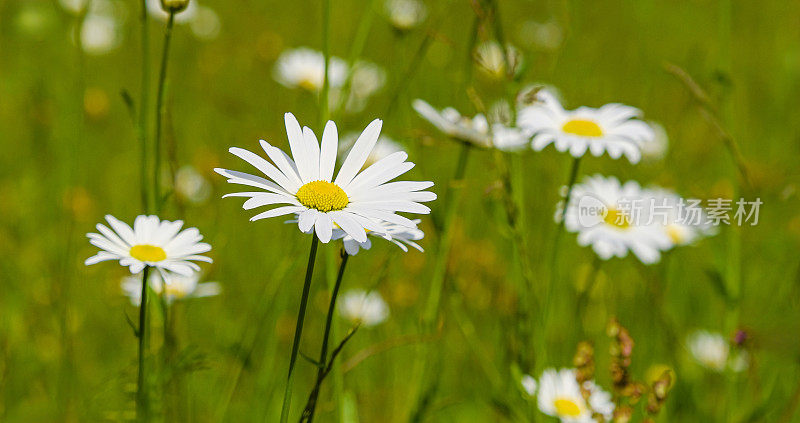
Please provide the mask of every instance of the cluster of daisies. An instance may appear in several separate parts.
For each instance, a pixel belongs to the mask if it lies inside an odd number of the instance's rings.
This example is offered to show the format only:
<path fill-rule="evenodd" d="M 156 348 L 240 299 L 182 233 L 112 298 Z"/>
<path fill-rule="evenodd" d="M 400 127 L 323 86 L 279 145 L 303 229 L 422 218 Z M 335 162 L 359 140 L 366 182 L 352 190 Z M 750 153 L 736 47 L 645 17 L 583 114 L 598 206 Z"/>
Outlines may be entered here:
<path fill-rule="evenodd" d="M 439 110 L 419 98 L 412 105 L 420 116 L 449 137 L 473 147 L 485 149 L 493 148 L 504 151 L 542 150 L 551 145 L 559 152 L 568 153 L 577 161 L 588 153 L 597 157 L 607 154 L 612 160 L 624 157 L 634 165 L 644 158 L 657 157 L 664 154 L 666 138 L 659 125 L 643 121 L 641 110 L 614 102 L 598 108 L 580 107 L 574 110 L 565 109 L 552 90 L 545 88 L 534 92 L 532 103 L 518 106 L 516 119 L 512 119 L 508 111 L 481 113 L 469 118 L 450 107 Z M 713 232 L 706 222 L 702 208 L 690 204 L 674 192 L 659 187 L 645 188 L 634 181 L 622 183 L 613 176 L 594 175 L 571 187 L 569 198 L 556 214 L 556 222 L 563 222 L 567 230 L 578 234 L 578 243 L 582 246 L 590 246 L 601 259 L 624 257 L 630 252 L 645 264 L 659 262 L 662 252 L 677 246 L 690 244 Z"/>
<path fill-rule="evenodd" d="M 340 146 L 337 128 L 332 121 L 327 122 L 320 141 L 309 127 L 302 127 L 292 113 L 286 113 L 285 122 L 291 156 L 263 140 L 259 142 L 265 156 L 237 147 L 230 148 L 230 152 L 250 165 L 263 175 L 255 175 L 235 170 L 216 168 L 216 172 L 227 178 L 229 183 L 246 186 L 253 190 L 231 193 L 224 197 L 245 197 L 244 209 L 268 208 L 252 217 L 251 221 L 289 215 L 289 222 L 296 223 L 301 232 L 314 235 L 323 243 L 341 240 L 344 251 L 350 256 L 371 248 L 373 239 L 383 239 L 408 252 L 409 247 L 422 251 L 418 242 L 425 235 L 418 227 L 420 220 L 407 218 L 399 213 L 427 214 L 431 209 L 423 204 L 436 199 L 436 194 L 426 190 L 434 185 L 428 181 L 392 181 L 413 168 L 414 164 L 407 161 L 408 155 L 390 140 L 380 138 L 382 122 L 376 119 L 356 138 L 337 172 L 335 172 Z M 102 250 L 85 261 L 87 265 L 114 259 L 138 277 L 123 280 L 123 289 L 135 304 L 140 301 L 141 273 L 146 267 L 156 270 L 150 285 L 157 293 L 164 292 L 170 300 L 213 295 L 219 291 L 217 284 L 199 284 L 200 268 L 195 261 L 212 262 L 204 253 L 211 251 L 211 245 L 201 242 L 203 237 L 196 228 L 182 229 L 184 222 L 161 220 L 155 216 L 137 216 L 132 227 L 110 215 L 105 217 L 109 225 L 97 224 L 98 233 L 87 234 L 91 243 Z M 385 307 L 371 294 L 364 297 L 369 310 L 379 309 L 378 316 L 383 315 Z M 363 321 L 381 321 L 373 311 L 368 311 Z"/>
<path fill-rule="evenodd" d="M 521 384 L 526 394 L 531 398 L 536 397 L 539 410 L 544 414 L 558 418 L 563 423 L 594 423 L 599 415 L 603 421 L 611 421 L 615 406 L 611 394 L 605 391 L 592 381 L 585 381 L 582 387 L 578 380 L 576 370 L 567 368 L 558 370 L 550 368 L 544 371 L 538 380 L 529 375 L 522 376 Z"/>

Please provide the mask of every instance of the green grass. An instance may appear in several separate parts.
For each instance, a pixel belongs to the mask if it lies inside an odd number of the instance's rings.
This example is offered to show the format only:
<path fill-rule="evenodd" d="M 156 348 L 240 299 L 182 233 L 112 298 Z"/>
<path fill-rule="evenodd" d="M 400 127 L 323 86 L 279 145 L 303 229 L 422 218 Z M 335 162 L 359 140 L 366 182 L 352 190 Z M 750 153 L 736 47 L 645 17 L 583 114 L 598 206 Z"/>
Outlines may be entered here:
<path fill-rule="evenodd" d="M 339 381 L 362 422 L 405 422 L 412 408 L 410 373 L 421 356 L 429 357 L 422 395 L 435 385 L 423 422 L 512 421 L 509 415 L 545 417 L 519 393 L 511 368 L 533 372 L 534 352 L 546 348 L 548 361 L 535 366 L 569 366 L 579 340 L 595 342 L 599 383 L 609 388 L 606 322 L 615 315 L 636 340 L 632 371 L 640 380 L 652 364 L 673 366 L 678 378 L 659 422 L 800 422 L 795 406 L 800 370 L 800 290 L 797 253 L 800 242 L 799 175 L 800 46 L 797 27 L 800 4 L 781 1 L 750 2 L 619 0 L 605 2 L 516 0 L 500 2 L 504 33 L 525 55 L 524 83 L 544 82 L 559 88 L 569 108 L 619 102 L 634 105 L 666 128 L 671 145 L 664 161 L 635 165 L 607 158 L 584 157 L 581 174 L 600 173 L 674 188 L 685 197 L 704 198 L 738 195 L 735 168 L 729 154 L 682 84 L 663 69 L 666 62 L 682 67 L 707 90 L 748 163 L 754 185 L 740 193 L 763 200 L 759 225 L 740 228 L 740 262 L 731 262 L 732 229 L 671 253 L 659 264 L 647 268 L 631 257 L 605 262 L 579 322 L 574 309 L 578 285 L 592 267 L 593 251 L 576 245 L 574 234 L 562 233 L 560 259 L 563 285 L 558 288 L 546 345 L 521 345 L 514 335 L 519 327 L 518 273 L 495 185 L 499 176 L 491 153 L 472 152 L 455 225 L 438 333 L 432 340 L 421 335 L 421 322 L 438 240 L 429 216 L 423 219 L 425 253 L 404 253 L 383 242 L 351 259 L 342 288 L 376 288 L 389 302 L 392 317 L 380 327 L 360 329 L 340 356 L 340 364 L 375 346 L 392 346 L 363 360 Z M 83 236 L 108 212 L 127 222 L 141 213 L 137 132 L 119 93 L 126 89 L 137 100 L 140 81 L 138 1 L 115 1 L 128 12 L 121 47 L 108 55 L 80 57 L 68 35 L 73 19 L 52 0 L 0 1 L 0 280 L 0 420 L 9 422 L 118 421 L 133 416 L 137 345 L 124 314 L 135 321 L 137 312 L 120 293 L 119 280 L 128 270 L 108 263 L 87 268 L 82 261 L 95 252 Z M 284 111 L 320 132 L 316 97 L 284 88 L 272 80 L 272 64 L 282 49 L 304 45 L 322 50 L 322 8 L 314 3 L 206 0 L 222 19 L 222 31 L 215 41 L 198 41 L 185 26 L 176 26 L 170 58 L 165 139 L 176 140 L 178 163 L 196 166 L 213 184 L 212 199 L 200 206 L 168 204 L 161 218 L 181 218 L 199 228 L 213 247 L 207 278 L 223 284 L 222 296 L 179 304 L 174 311 L 184 374 L 179 393 L 154 400 L 177 413 L 170 421 L 278 421 L 309 239 L 276 218 L 251 223 L 237 201 L 218 198 L 232 188 L 211 171 L 216 166 L 242 169 L 240 161 L 226 152 L 231 145 L 254 149 L 260 137 L 285 149 Z M 363 129 L 372 118 L 384 118 L 384 132 L 404 144 L 416 165 L 411 178 L 434 181 L 441 199 L 431 204 L 435 218 L 444 216 L 442 196 L 455 167 L 459 146 L 432 131 L 409 107 L 415 97 L 470 113 L 477 112 L 467 93 L 465 65 L 474 14 L 467 1 L 427 1 L 430 14 L 423 28 L 398 37 L 381 15 L 375 16 L 362 56 L 387 68 L 388 84 L 360 115 L 333 115 L 341 133 Z M 524 217 L 537 299 L 545 294 L 559 185 L 567 180 L 571 158 L 550 148 L 540 153 L 525 152 L 518 159 L 524 181 Z M 682 341 L 696 327 L 730 334 L 739 327 L 750 333 L 751 369 L 739 376 L 710 374 L 690 359 Z M 332 244 L 320 247 L 301 351 L 316 357 L 327 310 L 329 256 L 339 248 Z M 331 53 L 346 58 L 364 13 L 383 13 L 380 1 L 371 12 L 362 0 L 332 1 Z M 521 31 L 528 20 L 555 22 L 564 34 L 563 43 L 555 50 L 542 49 L 523 39 Z M 301 358 L 296 368 L 293 409 L 297 415 L 313 383 L 317 369 Z M 486 105 L 505 95 L 505 87 L 474 72 L 472 87 Z M 435 37 L 394 105 L 389 101 L 425 36 Z M 338 421 L 329 379 L 322 392 L 316 421 Z M 109 107 L 95 116 L 83 113 L 84 90 L 101 90 Z M 151 19 L 151 73 L 156 74 L 163 28 Z M 742 280 L 739 301 L 727 300 L 718 283 L 738 274 Z M 153 347 L 159 347 L 159 316 L 153 315 Z M 348 327 L 340 324 L 335 344 Z"/>

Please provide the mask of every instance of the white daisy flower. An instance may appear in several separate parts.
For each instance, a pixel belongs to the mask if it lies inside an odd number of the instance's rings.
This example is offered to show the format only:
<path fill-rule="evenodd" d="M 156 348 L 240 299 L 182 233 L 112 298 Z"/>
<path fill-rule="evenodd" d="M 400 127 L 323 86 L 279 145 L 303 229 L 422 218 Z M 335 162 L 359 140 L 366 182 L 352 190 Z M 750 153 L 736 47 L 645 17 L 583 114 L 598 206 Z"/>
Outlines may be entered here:
<path fill-rule="evenodd" d="M 644 142 L 641 148 L 643 159 L 647 161 L 658 161 L 663 159 L 667 153 L 669 145 L 669 137 L 664 127 L 656 122 L 649 122 L 650 127 L 653 129 L 654 135 L 651 140 Z"/>
<path fill-rule="evenodd" d="M 715 228 L 706 223 L 706 213 L 700 205 L 691 203 L 671 191 L 661 188 L 652 188 L 645 191 L 648 203 L 647 207 L 653 209 L 649 212 L 653 215 L 653 224 L 658 225 L 665 233 L 671 243 L 666 249 L 676 246 L 683 246 L 692 244 L 703 237 L 713 235 Z"/>
<path fill-rule="evenodd" d="M 412 104 L 417 113 L 443 133 L 457 140 L 485 148 L 493 147 L 504 151 L 520 150 L 526 147 L 530 138 L 529 134 L 518 128 L 508 127 L 500 123 L 494 123 L 490 126 L 489 122 L 483 114 L 478 114 L 472 118 L 463 117 L 455 108 L 449 107 L 439 111 L 423 100 L 417 99 Z"/>
<path fill-rule="evenodd" d="M 646 123 L 638 119 L 642 114 L 638 109 L 620 104 L 607 104 L 597 109 L 585 107 L 570 111 L 564 109 L 552 93 L 543 89 L 537 93 L 538 102 L 520 110 L 518 125 L 533 132 L 532 149 L 540 151 L 553 142 L 558 151 L 568 151 L 575 158 L 583 156 L 588 149 L 592 155 L 600 157 L 605 151 L 615 160 L 625 155 L 631 163 L 637 163 L 642 157 L 642 145 L 653 141 L 655 131 Z"/>
<path fill-rule="evenodd" d="M 585 387 L 590 392 L 589 403 L 583 397 L 574 369 L 546 369 L 540 377 L 538 385 L 538 408 L 547 415 L 559 418 L 564 423 L 592 423 L 596 421 L 593 417 L 593 413 L 599 413 L 609 422 L 614 411 L 614 405 L 609 394 L 590 381 L 586 383 Z"/>
<path fill-rule="evenodd" d="M 374 291 L 368 292 L 361 290 L 352 290 L 345 293 L 341 299 L 339 309 L 339 314 L 344 318 L 354 324 L 358 324 L 365 327 L 375 326 L 385 321 L 389 315 L 389 310 L 387 305 L 379 293 Z"/>
<path fill-rule="evenodd" d="M 246 210 L 268 205 L 287 204 L 253 216 L 250 221 L 290 214 L 298 214 L 298 227 L 304 233 L 314 228 L 320 241 L 327 243 L 332 239 L 334 224 L 359 242 L 366 242 L 368 230 L 386 235 L 384 222 L 414 228 L 413 221 L 396 213 L 400 212 L 428 214 L 431 209 L 419 203 L 435 200 L 436 194 L 424 190 L 433 186 L 433 182 L 390 181 L 409 171 L 415 164 L 406 161 L 408 155 L 404 152 L 395 152 L 361 171 L 379 137 L 382 121 L 377 119 L 370 123 L 355 143 L 334 179 L 333 177 L 338 147 L 338 136 L 335 124 L 331 120 L 326 124 L 320 145 L 313 131 L 307 127 L 302 128 L 291 113 L 285 113 L 285 121 L 292 157 L 261 139 L 261 146 L 273 163 L 254 153 L 237 147 L 231 148 L 230 152 L 246 161 L 265 174 L 269 179 L 240 172 L 217 168 L 216 172 L 228 178 L 228 182 L 260 188 L 265 191 L 232 193 L 224 197 L 249 197 L 242 207 Z"/>
<path fill-rule="evenodd" d="M 386 235 L 369 232 L 368 235 L 381 237 L 395 244 L 405 252 L 408 252 L 408 246 L 416 249 L 421 252 L 425 250 L 415 242 L 424 238 L 424 232 L 420 230 L 415 226 L 421 223 L 419 219 L 412 221 L 415 225 L 413 228 L 390 223 L 384 223 L 386 231 Z M 332 239 L 342 239 L 345 251 L 349 255 L 354 256 L 362 249 L 369 250 L 372 245 L 368 236 L 365 242 L 359 242 L 342 230 L 334 227 L 334 233 Z"/>
<path fill-rule="evenodd" d="M 419 0 L 386 0 L 385 5 L 386 13 L 390 22 L 397 30 L 404 31 L 410 30 L 419 25 L 427 17 L 427 9 L 424 3 Z"/>
<path fill-rule="evenodd" d="M 199 283 L 201 272 L 196 272 L 190 276 L 184 276 L 170 273 L 166 275 L 167 281 L 165 295 L 165 300 L 168 305 L 185 299 L 207 297 L 219 295 L 221 291 L 220 285 L 215 282 L 209 282 Z M 121 283 L 121 288 L 124 295 L 128 297 L 133 305 L 138 307 L 141 303 L 142 275 L 138 274 L 124 277 Z M 158 272 L 152 272 L 148 277 L 148 287 L 152 289 L 156 294 L 160 296 L 164 287 L 162 275 Z"/>
<path fill-rule="evenodd" d="M 322 90 L 324 82 L 325 60 L 323 53 L 306 47 L 301 47 L 285 51 L 280 55 L 275 65 L 273 74 L 276 81 L 289 88 L 302 88 L 312 92 L 318 92 Z M 348 72 L 348 67 L 345 61 L 337 57 L 330 57 L 328 69 L 328 80 L 331 88 L 339 88 L 345 83 Z"/>
<path fill-rule="evenodd" d="M 574 186 L 565 215 L 565 228 L 569 231 L 578 233 L 577 243 L 582 246 L 591 246 L 597 255 L 605 261 L 613 257 L 625 257 L 629 250 L 641 261 L 647 265 L 660 261 L 660 250 L 669 248 L 671 244 L 666 234 L 659 225 L 654 223 L 648 224 L 648 215 L 645 205 L 647 195 L 635 181 L 629 181 L 623 185 L 614 177 L 605 177 L 601 175 L 595 175 Z"/>
<path fill-rule="evenodd" d="M 737 353 L 732 353 L 729 342 L 720 334 L 711 332 L 704 330 L 699 330 L 694 332 L 687 337 L 687 345 L 690 352 L 696 361 L 704 367 L 717 372 L 723 372 L 727 367 L 736 372 L 740 372 L 746 370 L 748 366 L 748 356 L 745 350 Z"/>
<path fill-rule="evenodd" d="M 120 265 L 128 267 L 133 274 L 141 272 L 147 265 L 162 271 L 167 271 L 186 276 L 190 276 L 201 268 L 192 261 L 213 262 L 210 258 L 201 254 L 212 250 L 209 244 L 200 242 L 203 237 L 196 228 L 181 229 L 184 221 L 162 221 L 156 216 L 139 215 L 135 220 L 133 228 L 110 215 L 105 216 L 112 230 L 100 223 L 96 227 L 100 233 L 87 233 L 91 244 L 101 249 L 96 255 L 86 259 L 85 264 L 90 265 L 109 260 L 119 260 Z"/>

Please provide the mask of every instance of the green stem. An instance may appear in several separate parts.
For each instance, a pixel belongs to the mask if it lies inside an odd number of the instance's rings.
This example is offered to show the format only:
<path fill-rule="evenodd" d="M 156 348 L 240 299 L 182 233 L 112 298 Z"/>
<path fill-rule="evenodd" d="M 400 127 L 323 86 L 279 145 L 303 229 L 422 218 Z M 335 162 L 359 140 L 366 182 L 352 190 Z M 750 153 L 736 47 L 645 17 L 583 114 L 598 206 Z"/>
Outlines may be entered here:
<path fill-rule="evenodd" d="M 141 151 L 140 177 L 141 179 L 141 195 L 142 209 L 148 214 L 150 209 L 148 192 L 147 161 L 147 105 L 149 102 L 149 80 L 150 76 L 149 57 L 149 32 L 148 23 L 147 0 L 142 0 L 140 5 L 141 39 L 141 58 L 142 62 L 141 77 L 141 87 L 138 122 L 138 135 Z"/>
<path fill-rule="evenodd" d="M 304 412 L 307 417 L 308 423 L 312 423 L 314 416 L 317 402 L 323 377 L 324 377 L 327 358 L 328 342 L 331 331 L 336 302 L 346 266 L 349 256 L 348 254 L 344 253 L 339 268 L 336 281 L 332 293 L 329 305 L 319 360 L 318 361 L 319 367 L 315 387 L 310 396 Z"/>
<path fill-rule="evenodd" d="M 147 324 L 148 277 L 151 270 L 149 266 L 145 266 L 142 273 L 142 284 L 140 300 L 139 326 L 138 335 L 138 366 L 136 402 L 137 416 L 137 421 L 148 421 L 149 417 L 147 401 L 148 399 L 145 376 L 145 344 Z"/>
<path fill-rule="evenodd" d="M 446 271 L 452 237 L 452 225 L 456 212 L 456 208 L 465 176 L 469 153 L 472 147 L 462 142 L 454 175 L 447 188 L 444 207 L 445 213 L 439 244 L 436 255 L 430 291 L 422 319 L 425 326 L 429 328 L 434 322 L 438 314 L 444 282 L 446 278 Z"/>
<path fill-rule="evenodd" d="M 308 300 L 310 288 L 314 267 L 318 244 L 318 239 L 316 234 L 312 234 L 312 240 L 302 295 L 298 315 L 294 337 L 290 359 L 287 381 L 285 389 L 280 421 L 284 423 L 288 421 L 291 402 L 291 397 L 293 377 L 293 372 L 299 350 L 299 347 Z"/>
<path fill-rule="evenodd" d="M 566 212 L 570 202 L 573 188 L 576 181 L 581 161 L 581 157 L 576 157 L 572 162 L 567 186 L 567 190 L 563 204 L 563 207 L 559 222 L 555 232 L 550 263 L 550 282 L 547 288 L 544 302 L 542 305 L 542 332 L 543 338 L 540 344 L 541 351 L 540 354 L 543 359 L 536 361 L 544 365 L 546 354 L 546 332 L 549 322 L 549 318 L 554 298 L 554 292 L 557 288 L 558 276 L 558 254 L 560 237 L 564 229 Z"/>
<path fill-rule="evenodd" d="M 162 200 L 160 192 L 161 150 L 162 150 L 161 143 L 162 121 L 165 113 L 164 106 L 165 89 L 168 65 L 169 51 L 175 13 L 170 10 L 166 25 L 158 83 L 158 89 L 156 101 L 156 119 L 154 143 L 153 187 L 153 192 L 155 208 L 156 213 L 160 212 Z"/>

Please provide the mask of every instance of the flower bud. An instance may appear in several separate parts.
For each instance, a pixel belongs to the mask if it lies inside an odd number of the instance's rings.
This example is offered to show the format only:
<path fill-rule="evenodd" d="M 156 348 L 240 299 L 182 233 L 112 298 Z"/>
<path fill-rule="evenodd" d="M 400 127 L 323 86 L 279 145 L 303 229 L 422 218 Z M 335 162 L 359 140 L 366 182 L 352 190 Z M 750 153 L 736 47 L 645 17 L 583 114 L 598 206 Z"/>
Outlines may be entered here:
<path fill-rule="evenodd" d="M 190 0 L 161 0 L 161 5 L 163 10 L 169 13 L 179 13 L 187 8 Z"/>

